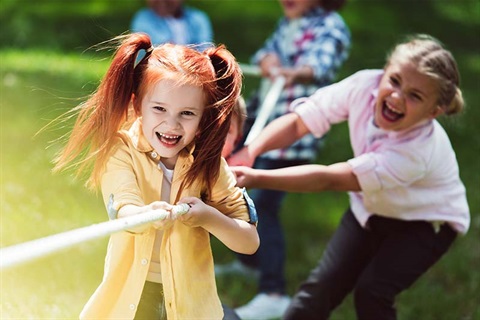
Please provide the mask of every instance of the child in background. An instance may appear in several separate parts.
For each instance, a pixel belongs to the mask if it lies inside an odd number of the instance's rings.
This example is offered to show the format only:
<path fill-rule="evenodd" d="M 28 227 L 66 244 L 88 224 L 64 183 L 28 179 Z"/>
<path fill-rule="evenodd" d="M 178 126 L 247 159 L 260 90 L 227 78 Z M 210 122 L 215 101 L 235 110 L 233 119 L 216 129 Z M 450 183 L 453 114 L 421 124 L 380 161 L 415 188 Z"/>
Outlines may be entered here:
<path fill-rule="evenodd" d="M 470 218 L 464 185 L 460 179 L 455 153 L 446 133 L 435 118 L 443 114 L 450 115 L 461 111 L 464 104 L 459 86 L 459 73 L 453 56 L 437 40 L 425 35 L 417 35 L 407 42 L 399 44 L 390 55 L 383 70 L 363 70 L 336 84 L 320 89 L 311 97 L 297 100 L 293 105 L 294 113 L 279 118 L 264 130 L 257 140 L 241 151 L 231 163 L 251 165 L 255 157 L 264 152 L 290 144 L 309 132 L 319 137 L 325 134 L 333 124 L 348 121 L 354 158 L 347 161 L 326 166 L 310 165 L 272 170 L 256 170 L 244 167 L 233 167 L 240 186 L 273 189 L 295 192 L 316 192 L 326 190 L 349 191 L 350 205 L 343 217 L 337 230 L 329 242 L 320 262 L 300 288 L 285 315 L 285 319 L 328 319 L 331 313 L 353 289 L 357 319 L 396 319 L 395 298 L 432 267 L 448 249 L 458 234 L 465 234 L 469 228 Z"/>
<path fill-rule="evenodd" d="M 261 86 L 278 76 L 285 76 L 286 82 L 268 122 L 290 112 L 288 108 L 291 102 L 295 99 L 313 94 L 317 89 L 333 82 L 337 72 L 347 57 L 350 44 L 350 34 L 348 28 L 337 11 L 344 5 L 345 0 L 280 0 L 284 14 L 274 32 L 266 41 L 263 47 L 255 53 L 252 60 L 253 64 L 259 65 L 264 79 Z M 284 272 L 286 253 L 283 228 L 280 219 L 281 208 L 286 192 L 257 189 L 250 191 L 261 222 L 258 228 L 261 244 L 257 253 L 251 256 L 237 255 L 238 260 L 226 265 L 216 265 L 215 270 L 217 275 L 239 271 L 251 276 L 259 275 L 258 286 L 258 294 L 246 305 L 235 310 L 242 319 L 262 320 L 281 317 L 291 300 L 286 294 L 286 284 Z M 254 168 L 271 169 L 310 163 L 316 159 L 319 149 L 319 141 L 311 135 L 307 135 L 293 145 L 261 155 L 256 161 Z M 248 109 L 249 118 L 255 119 L 254 110 Z"/>
<path fill-rule="evenodd" d="M 100 185 L 110 219 L 120 219 L 157 209 L 172 210 L 172 204 L 184 203 L 191 207 L 187 213 L 175 219 L 170 218 L 128 231 L 116 233 L 110 237 L 103 280 L 82 311 L 80 318 L 165 319 L 222 319 L 223 311 L 216 289 L 213 260 L 210 244 L 210 233 L 232 250 L 249 255 L 257 250 L 259 242 L 255 224 L 251 222 L 245 196 L 240 188 L 235 187 L 235 179 L 221 155 L 234 107 L 241 90 L 241 71 L 233 56 L 223 47 L 211 48 L 202 53 L 184 46 L 166 44 L 153 48 L 150 39 L 145 33 L 124 36 L 105 77 L 94 94 L 77 109 L 79 116 L 67 144 L 56 160 L 56 169 L 62 169 L 72 164 L 80 164 L 80 171 L 92 163 L 93 171 L 88 182 L 93 187 Z M 137 56 L 143 49 L 147 54 L 136 64 Z"/>
<path fill-rule="evenodd" d="M 210 19 L 206 13 L 198 9 L 185 5 L 183 0 L 146 0 L 148 7 L 140 10 L 135 14 L 131 22 L 131 28 L 132 32 L 143 32 L 148 34 L 151 38 L 154 45 L 169 43 L 189 45 L 197 45 L 196 48 L 200 51 L 204 50 L 213 40 L 213 31 Z"/>
<path fill-rule="evenodd" d="M 245 122 L 247 116 L 246 105 L 244 98 L 241 95 L 236 102 L 234 108 L 232 112 L 232 117 L 230 127 L 226 139 L 224 147 L 222 151 L 222 157 L 227 159 L 239 145 L 243 137 L 244 128 Z"/>

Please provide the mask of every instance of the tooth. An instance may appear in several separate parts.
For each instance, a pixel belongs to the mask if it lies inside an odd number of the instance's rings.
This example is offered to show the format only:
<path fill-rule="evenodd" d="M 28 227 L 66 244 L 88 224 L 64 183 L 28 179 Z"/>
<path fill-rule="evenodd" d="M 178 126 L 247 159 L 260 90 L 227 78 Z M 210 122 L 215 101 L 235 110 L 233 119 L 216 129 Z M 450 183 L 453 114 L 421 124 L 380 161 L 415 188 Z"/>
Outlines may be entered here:
<path fill-rule="evenodd" d="M 399 110 L 398 110 L 392 106 L 387 103 L 387 105 L 388 109 L 389 109 L 393 112 L 398 114 L 402 114 L 403 113 Z"/>

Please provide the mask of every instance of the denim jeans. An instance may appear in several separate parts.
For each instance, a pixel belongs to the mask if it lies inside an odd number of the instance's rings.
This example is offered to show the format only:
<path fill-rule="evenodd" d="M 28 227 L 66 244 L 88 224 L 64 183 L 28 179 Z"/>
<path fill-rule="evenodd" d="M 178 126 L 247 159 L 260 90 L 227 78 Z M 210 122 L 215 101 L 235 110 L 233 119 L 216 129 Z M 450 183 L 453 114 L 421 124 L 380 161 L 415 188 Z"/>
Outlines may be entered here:
<path fill-rule="evenodd" d="M 410 286 L 433 265 L 437 262 L 448 249 L 456 237 L 456 232 L 445 222 L 437 232 L 431 223 L 424 221 L 407 221 L 388 218 L 375 215 L 369 218 L 366 230 L 360 226 L 350 209 L 344 215 L 339 226 L 329 242 L 320 262 L 297 292 L 284 316 L 286 320 L 328 319 L 332 312 L 353 289 L 356 313 L 359 320 L 382 319 L 396 319 L 395 297 Z"/>
<path fill-rule="evenodd" d="M 260 273 L 259 286 L 259 292 L 284 294 L 286 285 L 284 271 L 286 256 L 286 247 L 283 228 L 280 219 L 281 205 L 287 193 L 280 191 L 257 189 L 251 189 L 249 194 L 255 204 L 259 220 L 258 225 L 258 230 L 260 241 L 260 246 L 256 253 L 252 255 L 246 255 L 238 254 L 239 260 L 246 265 L 259 269 Z M 274 169 L 304 164 L 309 163 L 305 161 L 270 160 L 263 158 L 257 158 L 253 168 L 264 169 Z"/>

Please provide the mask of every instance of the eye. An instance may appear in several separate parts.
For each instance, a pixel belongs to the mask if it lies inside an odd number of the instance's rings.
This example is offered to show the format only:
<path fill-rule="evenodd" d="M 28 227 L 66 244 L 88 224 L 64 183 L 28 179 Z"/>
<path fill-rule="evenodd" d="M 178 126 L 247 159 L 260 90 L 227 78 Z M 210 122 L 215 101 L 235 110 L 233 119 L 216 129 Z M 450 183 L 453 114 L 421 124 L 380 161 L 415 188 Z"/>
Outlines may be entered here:
<path fill-rule="evenodd" d="M 399 79 L 393 76 L 390 76 L 389 80 L 392 85 L 395 86 L 399 86 L 400 84 L 400 83 Z"/>
<path fill-rule="evenodd" d="M 155 110 L 163 112 L 166 111 L 164 107 L 160 106 L 154 106 L 153 109 L 155 109 Z"/>
<path fill-rule="evenodd" d="M 193 116 L 196 114 L 191 111 L 182 111 L 181 114 L 187 116 Z"/>
<path fill-rule="evenodd" d="M 411 93 L 410 96 L 413 100 L 422 101 L 422 98 L 419 94 L 415 93 Z"/>

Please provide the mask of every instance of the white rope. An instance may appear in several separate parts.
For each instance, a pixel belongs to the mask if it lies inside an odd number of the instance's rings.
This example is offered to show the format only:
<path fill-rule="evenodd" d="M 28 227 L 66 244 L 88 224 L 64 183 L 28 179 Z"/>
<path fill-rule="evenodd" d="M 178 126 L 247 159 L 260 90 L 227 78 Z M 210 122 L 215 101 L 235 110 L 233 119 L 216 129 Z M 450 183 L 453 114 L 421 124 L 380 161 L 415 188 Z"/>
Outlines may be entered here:
<path fill-rule="evenodd" d="M 252 65 L 239 63 L 239 65 L 244 75 L 259 77 L 261 76 L 261 72 L 259 67 L 255 65 Z"/>
<path fill-rule="evenodd" d="M 95 224 L 65 232 L 26 242 L 0 249 L 0 269 L 10 267 L 41 257 L 72 246 L 81 243 L 109 235 L 113 233 L 129 229 L 159 220 L 165 219 L 170 215 L 169 211 L 160 209 L 150 211 L 145 213 Z M 173 219 L 180 215 L 187 213 L 190 208 L 188 204 L 181 204 L 173 207 L 171 214 Z"/>
<path fill-rule="evenodd" d="M 253 125 L 247 136 L 244 144 L 245 146 L 251 143 L 257 137 L 265 126 L 269 117 L 273 110 L 279 98 L 283 88 L 286 80 L 283 76 L 279 76 L 275 78 L 273 83 L 269 89 L 262 104 L 259 109 L 257 116 Z"/>
<path fill-rule="evenodd" d="M 27 262 L 36 258 L 42 257 L 53 253 L 87 241 L 107 236 L 116 232 L 122 231 L 163 219 L 169 216 L 170 212 L 160 209 L 133 216 L 104 222 L 41 238 L 0 249 L 0 269 L 11 267 Z M 285 81 L 283 78 L 277 78 L 267 95 L 261 108 L 259 115 L 263 124 L 258 124 L 258 117 L 252 129 L 257 128 L 258 132 L 263 128 L 270 112 L 275 104 L 279 94 L 278 90 L 282 89 Z M 261 72 L 259 66 L 244 64 L 240 64 L 243 73 L 250 76 L 261 77 Z M 188 212 L 189 206 L 185 203 L 172 208 L 172 218 Z M 251 131 L 249 137 L 253 135 Z"/>

